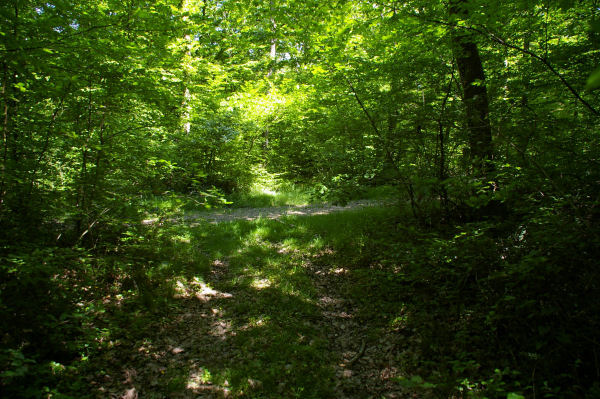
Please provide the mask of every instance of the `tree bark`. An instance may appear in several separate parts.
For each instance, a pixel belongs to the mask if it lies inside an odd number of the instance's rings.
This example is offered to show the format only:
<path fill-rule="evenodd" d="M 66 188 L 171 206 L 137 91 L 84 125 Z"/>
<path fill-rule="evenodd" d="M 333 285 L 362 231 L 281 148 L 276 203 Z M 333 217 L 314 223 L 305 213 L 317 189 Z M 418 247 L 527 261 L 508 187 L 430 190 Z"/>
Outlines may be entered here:
<path fill-rule="evenodd" d="M 3 62 L 3 72 L 2 95 L 3 102 L 2 121 L 2 159 L 0 167 L 0 208 L 1 210 L 4 203 L 7 168 L 8 154 L 8 126 L 9 108 L 7 87 L 8 81 L 8 67 L 6 62 Z"/>
<path fill-rule="evenodd" d="M 469 132 L 469 156 L 475 174 L 484 176 L 493 167 L 490 163 L 493 157 L 492 141 L 487 90 L 485 83 L 485 76 L 477 46 L 472 33 L 455 29 L 451 33 L 452 48 L 459 72 L 461 83 L 464 93 L 463 99 L 466 113 L 466 121 Z M 468 0 L 451 0 L 449 11 L 451 17 L 465 18 L 468 14 L 465 5 Z"/>

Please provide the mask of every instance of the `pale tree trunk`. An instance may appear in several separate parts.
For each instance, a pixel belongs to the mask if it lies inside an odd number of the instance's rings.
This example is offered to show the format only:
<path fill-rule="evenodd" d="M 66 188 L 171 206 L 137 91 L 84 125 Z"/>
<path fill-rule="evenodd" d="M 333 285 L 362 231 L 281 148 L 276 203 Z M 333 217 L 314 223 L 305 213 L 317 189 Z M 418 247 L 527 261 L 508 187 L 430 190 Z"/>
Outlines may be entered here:
<path fill-rule="evenodd" d="M 186 135 L 189 135 L 191 128 L 191 105 L 190 103 L 191 95 L 188 87 L 185 87 L 184 94 L 183 108 L 184 110 L 182 118 L 183 124 L 183 128 Z"/>
<path fill-rule="evenodd" d="M 184 132 L 189 135 L 191 128 L 191 114 L 192 108 L 191 101 L 192 97 L 188 85 L 188 76 L 186 67 L 184 64 L 184 85 L 185 85 L 183 94 L 182 111 L 181 120 Z M 184 37 L 186 49 L 184 61 L 190 62 L 192 56 L 191 51 L 192 47 L 191 36 L 188 32 Z M 183 0 L 181 4 L 182 11 L 189 11 L 190 7 L 189 4 L 189 0 Z M 189 18 L 186 16 L 182 17 L 185 22 L 189 22 Z M 206 1 L 203 4 L 203 14 L 205 13 Z"/>
<path fill-rule="evenodd" d="M 270 65 L 269 70 L 267 74 L 267 78 L 271 77 L 274 71 L 277 55 L 277 47 L 276 30 L 277 26 L 273 15 L 270 20 L 271 24 L 271 29 L 272 37 L 270 43 Z M 266 152 L 269 148 L 269 126 L 267 125 L 263 132 L 263 148 Z M 272 16 L 274 9 L 273 6 L 273 1 L 271 0 L 269 4 L 270 4 L 270 10 Z"/>

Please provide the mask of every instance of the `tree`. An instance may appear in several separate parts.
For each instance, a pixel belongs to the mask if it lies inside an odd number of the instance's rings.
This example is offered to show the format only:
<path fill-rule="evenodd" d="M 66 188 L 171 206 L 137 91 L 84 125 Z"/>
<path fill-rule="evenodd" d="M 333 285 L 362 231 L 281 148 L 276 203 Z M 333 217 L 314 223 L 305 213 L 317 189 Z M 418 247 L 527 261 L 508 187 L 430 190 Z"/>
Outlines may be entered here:
<path fill-rule="evenodd" d="M 466 113 L 466 124 L 469 131 L 469 156 L 473 165 L 475 174 L 484 175 L 491 169 L 491 160 L 493 159 L 491 127 L 490 128 L 488 97 L 484 71 L 475 38 L 473 33 L 461 28 L 460 21 L 468 18 L 468 0 L 451 0 L 449 6 L 450 21 L 457 26 L 451 31 L 452 48 L 460 77 Z"/>

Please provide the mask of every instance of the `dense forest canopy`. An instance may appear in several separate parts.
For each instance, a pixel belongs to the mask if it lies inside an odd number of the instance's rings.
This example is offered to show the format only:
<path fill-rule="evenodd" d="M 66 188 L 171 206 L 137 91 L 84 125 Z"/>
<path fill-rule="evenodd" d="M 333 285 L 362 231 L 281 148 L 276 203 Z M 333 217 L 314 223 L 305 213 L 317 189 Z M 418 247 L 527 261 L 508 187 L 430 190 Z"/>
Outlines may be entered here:
<path fill-rule="evenodd" d="M 600 396 L 598 271 L 600 179 L 598 129 L 600 118 L 600 2 L 577 0 L 518 0 L 498 2 L 479 0 L 343 0 L 330 2 L 313 0 L 81 0 L 5 0 L 0 3 L 0 241 L 0 389 L 13 397 L 83 397 L 83 351 L 93 358 L 93 334 L 75 340 L 98 315 L 75 305 L 102 302 L 102 288 L 131 292 L 131 302 L 143 305 L 167 284 L 159 261 L 142 254 L 165 234 L 140 222 L 155 210 L 148 199 L 165 199 L 190 208 L 233 207 L 258 184 L 300 187 L 314 200 L 344 204 L 385 186 L 399 205 L 362 233 L 367 238 L 355 267 L 381 265 L 398 291 L 408 290 L 423 301 L 443 295 L 427 309 L 414 305 L 412 323 L 423 328 L 417 362 L 399 386 L 440 397 L 595 397 Z M 397 313 L 408 299 L 396 292 Z M 64 376 L 46 365 L 67 365 Z M 320 390 L 307 396 L 337 396 Z M 398 225 L 413 226 L 407 234 Z M 32 380 L 30 391 L 19 389 Z"/>
<path fill-rule="evenodd" d="M 2 5 L 2 215 L 12 212 L 27 217 L 55 217 L 67 210 L 85 225 L 112 201 L 150 192 L 184 192 L 213 186 L 226 192 L 242 189 L 252 182 L 252 168 L 260 165 L 298 180 L 318 180 L 328 187 L 377 182 L 377 178 L 436 189 L 464 191 L 464 177 L 481 177 L 486 170 L 500 172 L 490 180 L 506 180 L 503 185 L 515 184 L 514 176 L 525 172 L 574 194 L 558 174 L 567 158 L 574 172 L 589 169 L 593 140 L 588 131 L 598 116 L 595 92 L 585 90 L 586 81 L 597 65 L 598 27 L 597 5 L 584 2 L 539 3 L 525 1 L 491 5 L 484 1 L 342 2 L 332 5 L 315 2 L 114 2 L 44 2 L 12 1 Z M 494 159 L 494 166 L 476 165 Z"/>

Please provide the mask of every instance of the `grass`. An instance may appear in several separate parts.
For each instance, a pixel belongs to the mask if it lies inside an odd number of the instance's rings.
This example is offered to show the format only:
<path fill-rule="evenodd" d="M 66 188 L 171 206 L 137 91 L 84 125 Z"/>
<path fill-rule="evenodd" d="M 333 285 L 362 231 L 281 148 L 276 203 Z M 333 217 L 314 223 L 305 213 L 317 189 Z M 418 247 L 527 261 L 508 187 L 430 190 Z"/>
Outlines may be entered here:
<path fill-rule="evenodd" d="M 252 186 L 242 191 L 236 191 L 228 195 L 217 189 L 210 189 L 190 194 L 167 193 L 160 195 L 151 195 L 140 198 L 138 206 L 147 217 L 178 216 L 186 213 L 225 208 L 255 208 L 281 206 L 298 206 L 319 203 L 314 197 L 312 188 L 310 186 L 294 184 L 280 179 L 277 174 L 271 174 L 264 170 L 255 171 L 257 177 Z"/>
<path fill-rule="evenodd" d="M 292 206 L 307 205 L 314 202 L 311 197 L 311 190 L 304 186 L 295 185 L 290 183 L 282 183 L 275 186 L 268 187 L 261 185 L 256 185 L 246 192 L 240 193 L 234 193 L 228 200 L 232 202 L 231 206 L 237 208 L 251 208 L 281 206 Z"/>
<path fill-rule="evenodd" d="M 235 192 L 229 195 L 214 191 L 192 194 L 169 194 L 148 196 L 140 199 L 139 207 L 146 217 L 170 217 L 181 216 L 187 213 L 194 213 L 219 209 L 244 208 L 259 208 L 285 206 L 299 206 L 319 204 L 325 204 L 323 200 L 318 199 L 312 187 L 304 185 L 296 185 L 292 183 L 274 179 L 269 181 L 257 182 L 248 190 L 243 192 Z M 367 187 L 361 188 L 360 192 L 355 193 L 348 199 L 355 200 L 359 199 L 378 200 L 395 199 L 398 195 L 397 187 L 381 186 L 379 187 Z"/>
<path fill-rule="evenodd" d="M 271 173 L 262 167 L 257 167 L 253 172 L 255 179 L 250 187 L 227 195 L 217 189 L 211 189 L 191 194 L 166 193 L 162 195 L 153 195 L 141 198 L 139 202 L 139 207 L 147 217 L 180 216 L 186 213 L 226 208 L 256 208 L 286 206 L 300 206 L 312 204 L 324 204 L 323 196 L 319 194 L 317 188 L 306 184 L 297 184 L 281 179 L 279 174 Z M 347 193 L 339 193 L 344 197 L 342 202 L 361 199 L 382 200 L 398 197 L 398 188 L 391 186 L 378 186 L 376 187 L 358 187 Z M 334 199 L 337 195 L 333 195 L 331 199 L 336 203 L 341 202 Z"/>

